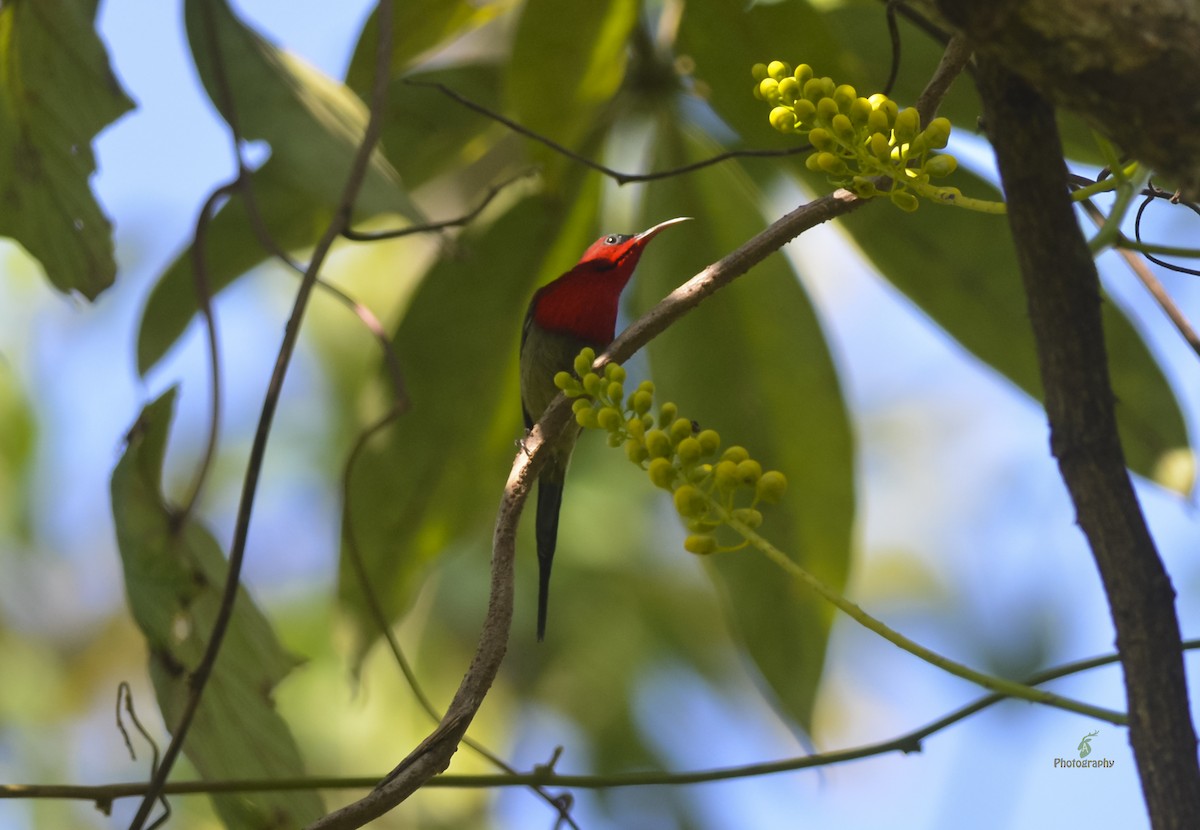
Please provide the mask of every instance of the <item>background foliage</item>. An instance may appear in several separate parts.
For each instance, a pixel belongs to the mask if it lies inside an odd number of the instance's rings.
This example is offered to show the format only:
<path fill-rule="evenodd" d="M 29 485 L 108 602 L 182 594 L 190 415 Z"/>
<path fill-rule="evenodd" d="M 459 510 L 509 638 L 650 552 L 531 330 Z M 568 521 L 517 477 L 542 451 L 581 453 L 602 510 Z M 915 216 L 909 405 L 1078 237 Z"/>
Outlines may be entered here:
<path fill-rule="evenodd" d="M 184 498 L 202 445 L 208 380 L 193 320 L 191 223 L 208 191 L 234 171 L 216 111 L 235 122 L 259 166 L 252 179 L 258 214 L 279 246 L 302 258 L 331 215 L 364 120 L 376 32 L 361 3 L 334 25 L 330 9 L 295 10 L 293 21 L 267 4 L 188 3 L 137 15 L 150 31 L 170 33 L 168 51 L 128 29 L 110 0 L 96 39 L 91 2 L 11 0 L 0 7 L 0 186 L 20 208 L 0 217 L 0 660 L 19 680 L 0 694 L 0 780 L 112 780 L 144 777 L 146 766 L 130 764 L 108 713 L 117 679 L 133 682 L 143 717 L 171 700 L 160 648 L 204 628 L 208 612 L 181 574 L 163 568 L 170 507 Z M 443 702 L 461 674 L 477 633 L 495 505 L 519 435 L 515 368 L 520 321 L 530 294 L 606 230 L 633 230 L 678 214 L 697 221 L 673 229 L 650 247 L 627 299 L 634 315 L 820 187 L 798 158 L 738 159 L 689 175 L 622 187 L 427 87 L 406 79 L 442 83 L 575 151 L 628 173 L 667 169 L 734 147 L 786 147 L 750 93 L 749 65 L 782 57 L 871 91 L 883 85 L 889 61 L 881 4 L 551 2 L 400 3 L 382 148 L 354 213 L 360 229 L 456 216 L 517 177 L 462 231 L 367 245 L 341 242 L 326 274 L 387 320 L 411 409 L 370 444 L 349 478 L 350 528 L 377 593 L 434 700 Z M 793 485 L 770 519 L 772 540 L 918 638 L 978 666 L 1011 675 L 1109 649 L 1112 628 L 1045 448 L 1032 343 L 1002 220 L 929 205 L 902 217 L 886 204 L 870 206 L 774 257 L 653 344 L 633 368 L 685 411 L 786 473 Z M 683 553 L 671 509 L 618 456 L 582 446 L 570 477 L 549 637 L 534 645 L 530 559 L 519 570 L 517 619 L 503 676 L 477 725 L 478 736 L 519 768 L 546 762 L 561 744 L 560 771 L 705 768 L 825 750 L 889 736 L 925 723 L 974 693 L 841 626 L 816 598 L 798 594 L 752 556 L 697 561 Z M 191 758 L 204 775 L 250 775 L 246 747 L 283 746 L 280 773 L 376 774 L 390 767 L 427 727 L 378 638 L 338 533 L 341 465 L 358 433 L 390 405 L 378 347 L 343 307 L 318 298 L 273 436 L 248 551 L 250 587 L 268 618 L 252 613 L 252 632 L 229 641 L 219 677 L 247 682 L 246 663 L 268 675 L 233 693 L 233 709 L 279 703 L 235 730 L 196 726 L 232 762 L 219 771 Z M 686 789 L 583 794 L 575 815 L 584 826 L 783 826 L 800 809 L 837 826 L 962 826 L 984 803 L 1004 803 L 992 826 L 1019 826 L 1030 815 L 1078 815 L 1079 794 L 1101 815 L 1142 815 L 1125 739 L 1115 729 L 1096 739 L 1096 749 L 1124 762 L 1102 783 L 1050 779 L 1053 756 L 1067 754 L 1091 725 L 1083 719 L 1010 705 L 929 744 L 927 757 L 879 759 L 828 772 Z M 227 397 L 215 464 L 184 571 L 217 582 L 251 429 L 295 279 L 267 259 L 242 201 L 225 202 L 208 229 L 208 282 L 216 293 Z M 1130 466 L 1183 492 L 1142 489 L 1182 596 L 1196 587 L 1186 483 L 1164 477 L 1195 427 L 1196 366 L 1123 276 L 1105 309 L 1119 411 Z M 392 819 L 400 826 L 528 826 L 553 816 L 522 791 L 423 793 Z M 87 807 L 0 804 L 13 826 L 115 825 Z M 941 52 L 907 27 L 896 98 L 909 104 Z M 968 136 L 980 109 L 966 78 L 942 111 Z M 1119 707 L 1114 674 L 1072 681 L 1064 692 Z M 145 432 L 120 437 L 157 392 L 183 379 L 162 473 L 171 405 L 161 398 L 144 415 Z M 87 193 L 91 137 L 130 105 L 139 107 L 101 135 L 96 201 Z M 255 826 L 267 802 L 215 805 L 230 826 Z M 202 799 L 173 799 L 180 827 L 213 820 Z M 975 164 L 951 183 L 986 196 L 988 171 Z M 68 77 L 47 37 L 67 40 L 81 57 Z M 967 777 L 954 764 L 988 747 L 980 774 Z M 1016 796 L 988 779 L 1029 770 Z M 314 800 L 285 799 L 299 821 L 321 809 Z M 899 808 L 864 803 L 863 792 L 886 792 Z M 461 750 L 454 772 L 487 768 Z M 71 199 L 42 206 L 47 181 Z M 92 307 L 50 293 L 101 295 Z M 115 218 L 115 265 L 103 210 Z"/>

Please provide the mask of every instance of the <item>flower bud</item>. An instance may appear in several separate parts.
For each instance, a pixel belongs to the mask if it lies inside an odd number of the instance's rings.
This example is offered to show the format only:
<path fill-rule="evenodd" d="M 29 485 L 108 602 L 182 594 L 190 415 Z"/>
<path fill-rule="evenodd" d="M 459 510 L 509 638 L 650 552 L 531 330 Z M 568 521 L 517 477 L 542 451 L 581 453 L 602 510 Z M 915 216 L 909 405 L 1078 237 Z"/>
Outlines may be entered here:
<path fill-rule="evenodd" d="M 659 429 L 653 429 L 645 432 L 645 442 L 650 458 L 662 458 L 671 455 L 671 443 L 669 438 L 666 433 Z"/>
<path fill-rule="evenodd" d="M 664 402 L 660 408 L 658 422 L 660 426 L 665 428 L 676 419 L 678 410 L 677 406 L 672 402 Z"/>
<path fill-rule="evenodd" d="M 659 457 L 651 460 L 648 469 L 648 475 L 651 481 L 656 486 L 666 490 L 671 490 L 676 476 L 676 471 L 673 465 L 668 459 Z"/>
<path fill-rule="evenodd" d="M 647 451 L 643 443 L 635 438 L 629 438 L 624 443 L 624 449 L 629 460 L 635 464 L 640 464 L 644 462 L 648 455 Z"/>
<path fill-rule="evenodd" d="M 768 76 L 774 80 L 779 81 L 792 74 L 791 68 L 787 63 L 776 60 L 769 63 L 767 69 Z"/>
<path fill-rule="evenodd" d="M 686 551 L 698 555 L 708 555 L 716 552 L 718 547 L 715 537 L 710 534 L 692 534 L 687 536 L 684 542 L 684 547 Z"/>
<path fill-rule="evenodd" d="M 796 124 L 796 116 L 792 109 L 784 106 L 777 106 L 771 110 L 769 117 L 769 121 L 772 127 L 778 131 L 785 133 L 794 131 Z"/>
<path fill-rule="evenodd" d="M 624 368 L 620 363 L 610 362 L 604 366 L 604 377 L 611 382 L 623 383 L 626 377 L 626 372 Z"/>
<path fill-rule="evenodd" d="M 895 140 L 897 144 L 906 144 L 912 141 L 920 129 L 920 118 L 916 108 L 908 107 L 897 114 L 894 125 Z"/>
<path fill-rule="evenodd" d="M 830 152 L 836 149 L 837 145 L 836 141 L 832 133 L 824 128 L 817 127 L 812 129 L 809 133 L 808 139 L 810 143 L 817 151 Z"/>
<path fill-rule="evenodd" d="M 787 487 L 787 480 L 783 473 L 776 471 L 770 471 L 763 473 L 756 485 L 756 498 L 770 504 L 776 504 L 781 500 Z"/>
<path fill-rule="evenodd" d="M 701 491 L 696 486 L 685 484 L 675 490 L 673 497 L 674 504 L 678 513 L 685 518 L 697 518 L 703 516 L 707 511 L 707 500 Z"/>
<path fill-rule="evenodd" d="M 624 420 L 619 410 L 611 406 L 603 406 L 597 413 L 597 422 L 600 427 L 609 432 L 615 432 L 624 424 Z"/>
<path fill-rule="evenodd" d="M 957 162 L 954 156 L 946 154 L 940 154 L 930 158 L 925 164 L 923 169 L 931 176 L 936 177 L 943 177 L 949 175 L 955 171 L 957 167 Z"/>
<path fill-rule="evenodd" d="M 760 463 L 752 459 L 747 459 L 737 463 L 737 479 L 742 483 L 749 485 L 755 485 L 762 475 L 762 469 Z"/>
<path fill-rule="evenodd" d="M 763 518 L 761 512 L 752 508 L 740 508 L 732 511 L 732 517 L 736 520 L 744 524 L 751 529 L 755 529 L 762 525 Z"/>
<path fill-rule="evenodd" d="M 752 76 L 757 83 L 767 77 L 768 73 L 768 66 L 764 63 L 755 63 L 751 69 Z"/>
<path fill-rule="evenodd" d="M 669 431 L 670 438 L 673 444 L 677 444 L 692 435 L 693 429 L 691 421 L 685 418 L 677 418 L 670 424 Z"/>
<path fill-rule="evenodd" d="M 682 463 L 686 465 L 695 463 L 700 458 L 702 451 L 700 443 L 698 439 L 689 436 L 680 441 L 676 448 L 676 453 Z"/>
<path fill-rule="evenodd" d="M 699 433 L 697 437 L 703 454 L 708 455 L 715 454 L 720 445 L 720 437 L 718 432 L 710 428 Z"/>
<path fill-rule="evenodd" d="M 889 194 L 891 201 L 899 208 L 907 212 L 915 212 L 919 206 L 919 201 L 914 195 L 906 191 L 893 190 Z"/>
<path fill-rule="evenodd" d="M 582 378 L 591 371 L 591 368 L 596 356 L 594 350 L 590 347 L 586 347 L 575 357 L 573 366 L 576 375 Z"/>
<path fill-rule="evenodd" d="M 748 458 L 749 454 L 745 448 L 738 445 L 734 445 L 726 449 L 722 455 L 722 460 L 726 460 L 731 461 L 736 464 Z"/>

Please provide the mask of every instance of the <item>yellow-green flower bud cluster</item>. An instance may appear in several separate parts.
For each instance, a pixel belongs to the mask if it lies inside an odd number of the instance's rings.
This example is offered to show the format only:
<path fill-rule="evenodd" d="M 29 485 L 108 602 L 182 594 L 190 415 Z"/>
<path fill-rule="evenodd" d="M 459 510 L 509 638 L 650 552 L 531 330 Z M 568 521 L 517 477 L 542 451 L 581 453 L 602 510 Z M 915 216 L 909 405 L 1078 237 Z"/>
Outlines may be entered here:
<path fill-rule="evenodd" d="M 932 178 L 948 176 L 958 166 L 954 156 L 932 152 L 945 148 L 952 128 L 947 118 L 935 118 L 923 129 L 916 108 L 900 109 L 896 103 L 880 92 L 864 99 L 851 85 L 838 85 L 829 77 L 818 78 L 806 63 L 793 68 L 781 61 L 755 64 L 751 71 L 755 80 L 753 94 L 773 107 L 768 118 L 772 126 L 781 133 L 806 136 L 814 151 L 806 158 L 806 167 L 815 172 L 824 172 L 835 186 L 848 188 L 865 199 L 880 195 L 876 180 L 884 176 L 892 181 L 886 193 L 895 205 L 909 212 L 918 206 L 916 192 Z"/>
<path fill-rule="evenodd" d="M 683 546 L 696 555 L 738 549 L 746 542 L 730 547 L 719 545 L 714 532 L 732 518 L 754 530 L 763 522 L 759 503 L 777 504 L 787 488 L 786 476 L 777 471 L 767 471 L 741 446 L 731 446 L 721 452 L 721 438 L 714 429 L 700 430 L 695 423 L 679 415 L 677 405 L 666 401 L 653 415 L 654 384 L 645 380 L 629 396 L 624 395 L 625 370 L 617 363 L 608 363 L 600 375 L 591 369 L 596 353 L 587 347 L 574 360 L 575 375 L 560 371 L 555 377 L 555 384 L 574 400 L 573 409 L 577 423 L 582 427 L 604 429 L 611 447 L 623 447 L 629 460 L 645 470 L 653 484 L 671 493 L 674 504 L 690 533 Z"/>

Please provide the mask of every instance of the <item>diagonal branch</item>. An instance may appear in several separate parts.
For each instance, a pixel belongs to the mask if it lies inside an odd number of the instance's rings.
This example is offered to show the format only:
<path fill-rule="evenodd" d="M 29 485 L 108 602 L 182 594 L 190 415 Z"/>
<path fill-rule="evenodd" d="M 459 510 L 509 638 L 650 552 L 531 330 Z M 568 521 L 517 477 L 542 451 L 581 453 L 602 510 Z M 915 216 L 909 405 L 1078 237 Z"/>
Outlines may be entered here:
<path fill-rule="evenodd" d="M 513 577 L 517 527 L 527 496 L 545 461 L 544 445 L 557 439 L 567 428 L 571 413 L 569 400 L 560 393 L 525 439 L 506 483 L 494 528 L 489 601 L 476 654 L 439 726 L 368 795 L 314 822 L 307 830 L 352 830 L 384 814 L 445 769 L 495 679 L 506 650 L 513 609 Z M 866 202 L 847 190 L 840 189 L 790 212 L 735 250 L 687 281 L 625 330 L 596 361 L 597 366 L 610 360 L 623 361 L 722 287 L 742 275 L 808 229 L 859 208 Z M 938 76 L 965 65 L 966 53 L 954 55 L 940 66 Z M 932 116 L 939 101 L 932 95 L 924 103 Z"/>

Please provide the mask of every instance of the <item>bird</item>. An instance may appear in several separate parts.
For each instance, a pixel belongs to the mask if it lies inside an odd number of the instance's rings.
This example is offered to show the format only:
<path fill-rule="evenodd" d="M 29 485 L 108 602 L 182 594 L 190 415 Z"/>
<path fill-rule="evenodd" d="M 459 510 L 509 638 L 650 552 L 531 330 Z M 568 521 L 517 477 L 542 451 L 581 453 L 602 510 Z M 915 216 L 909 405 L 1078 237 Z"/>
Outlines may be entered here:
<path fill-rule="evenodd" d="M 575 266 L 534 293 L 525 318 L 520 343 L 520 394 L 526 430 L 530 430 L 559 392 L 553 381 L 558 371 L 571 371 L 575 357 L 586 346 L 601 352 L 614 340 L 619 298 L 648 243 L 664 229 L 691 218 L 679 217 L 662 222 L 637 234 L 606 234 L 589 246 Z M 547 452 L 551 455 L 539 476 L 535 535 L 539 570 L 537 640 L 544 641 L 547 615 L 550 574 L 556 546 L 558 521 L 567 466 L 581 428 L 571 426 Z"/>

